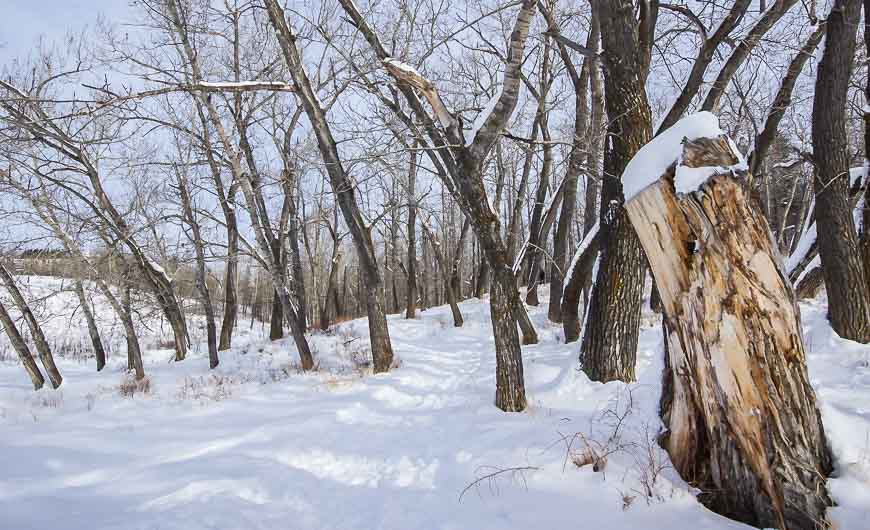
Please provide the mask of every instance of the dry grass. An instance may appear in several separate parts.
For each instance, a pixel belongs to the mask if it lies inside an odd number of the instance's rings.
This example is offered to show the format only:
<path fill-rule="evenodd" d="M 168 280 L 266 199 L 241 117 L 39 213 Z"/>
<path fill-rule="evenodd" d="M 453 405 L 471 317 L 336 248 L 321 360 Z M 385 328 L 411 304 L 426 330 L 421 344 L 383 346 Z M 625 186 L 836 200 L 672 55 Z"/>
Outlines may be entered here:
<path fill-rule="evenodd" d="M 157 341 L 155 345 L 157 349 L 164 349 L 175 350 L 175 343 L 174 339 L 170 338 L 165 338 Z"/>
<path fill-rule="evenodd" d="M 250 380 L 251 379 L 240 376 L 231 376 L 220 374 L 209 374 L 208 376 L 190 377 L 185 377 L 176 393 L 176 397 L 181 400 L 197 401 L 201 403 L 210 402 L 218 402 L 229 398 L 233 396 L 238 386 Z"/>
<path fill-rule="evenodd" d="M 150 378 L 146 376 L 138 380 L 133 372 L 127 372 L 124 377 L 118 388 L 120 394 L 124 397 L 134 397 L 137 395 L 149 395 L 152 391 L 152 386 Z"/>
<path fill-rule="evenodd" d="M 39 392 L 34 398 L 31 403 L 32 407 L 37 408 L 46 408 L 57 409 L 61 407 L 63 403 L 63 393 L 60 391 L 50 391 L 46 392 Z"/>

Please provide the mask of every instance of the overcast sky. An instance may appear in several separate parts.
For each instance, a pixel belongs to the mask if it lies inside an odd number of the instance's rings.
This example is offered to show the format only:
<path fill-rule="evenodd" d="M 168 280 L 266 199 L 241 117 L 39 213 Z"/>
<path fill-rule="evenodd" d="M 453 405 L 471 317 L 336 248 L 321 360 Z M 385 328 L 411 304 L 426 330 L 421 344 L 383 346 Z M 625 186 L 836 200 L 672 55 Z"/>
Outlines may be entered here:
<path fill-rule="evenodd" d="M 0 42 L 4 45 L 0 50 L 0 63 L 5 63 L 16 57 L 23 56 L 41 34 L 51 39 L 61 39 L 69 29 L 77 31 L 94 24 L 99 14 L 103 14 L 111 20 L 120 21 L 126 19 L 131 11 L 128 0 L 0 0 Z"/>

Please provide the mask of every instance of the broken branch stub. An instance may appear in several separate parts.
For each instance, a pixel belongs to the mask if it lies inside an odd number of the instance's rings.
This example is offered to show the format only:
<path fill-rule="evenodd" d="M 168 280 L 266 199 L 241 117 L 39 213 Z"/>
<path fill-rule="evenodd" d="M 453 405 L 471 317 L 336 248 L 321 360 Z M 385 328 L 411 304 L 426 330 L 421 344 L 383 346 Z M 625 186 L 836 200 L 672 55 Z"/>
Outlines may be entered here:
<path fill-rule="evenodd" d="M 446 130 L 457 126 L 457 120 L 441 99 L 437 89 L 433 83 L 421 74 L 414 68 L 395 59 L 388 58 L 383 61 L 384 66 L 391 75 L 398 80 L 403 81 L 420 91 L 433 108 L 440 123 Z"/>
<path fill-rule="evenodd" d="M 824 484 L 833 464 L 808 376 L 796 298 L 762 212 L 753 209 L 740 184 L 747 173 L 727 136 L 683 141 L 683 154 L 661 178 L 637 194 L 625 206 L 645 250 L 663 301 L 667 354 L 661 413 L 667 430 L 661 441 L 682 477 L 702 490 L 700 500 L 716 512 L 752 525 L 793 529 L 823 528 L 826 509 L 831 503 Z M 708 177 L 689 189 L 674 180 L 682 175 L 704 175 Z"/>

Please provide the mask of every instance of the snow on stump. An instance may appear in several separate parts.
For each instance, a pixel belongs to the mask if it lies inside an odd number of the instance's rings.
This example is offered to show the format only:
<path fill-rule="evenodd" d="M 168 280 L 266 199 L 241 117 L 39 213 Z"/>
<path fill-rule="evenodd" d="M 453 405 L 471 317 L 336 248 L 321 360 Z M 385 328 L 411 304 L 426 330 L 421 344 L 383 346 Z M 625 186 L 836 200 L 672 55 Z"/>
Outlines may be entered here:
<path fill-rule="evenodd" d="M 652 163 L 633 167 L 660 169 L 662 156 L 672 155 L 666 171 L 638 178 L 651 180 L 631 183 L 634 193 L 625 206 L 644 248 L 662 298 L 666 339 L 666 363 L 660 412 L 667 430 L 661 441 L 682 478 L 701 489 L 700 501 L 716 512 L 751 525 L 793 530 L 825 527 L 826 508 L 832 504 L 824 485 L 833 466 L 813 391 L 808 380 L 799 314 L 794 294 L 760 208 L 752 207 L 741 184 L 747 170 L 736 147 L 718 128 L 718 120 L 707 112 L 684 119 L 710 122 L 701 127 L 686 127 L 683 121 L 645 147 L 638 155 L 653 158 Z"/>

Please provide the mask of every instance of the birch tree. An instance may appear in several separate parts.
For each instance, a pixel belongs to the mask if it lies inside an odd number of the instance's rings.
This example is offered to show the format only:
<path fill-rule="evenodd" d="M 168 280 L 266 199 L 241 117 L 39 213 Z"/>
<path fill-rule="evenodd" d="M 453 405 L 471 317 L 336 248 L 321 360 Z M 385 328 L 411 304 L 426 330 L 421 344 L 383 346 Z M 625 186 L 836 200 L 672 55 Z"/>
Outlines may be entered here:
<path fill-rule="evenodd" d="M 393 58 L 387 51 L 380 39 L 353 2 L 342 0 L 341 4 L 355 26 L 363 35 L 382 64 L 396 81 L 397 86 L 414 115 L 422 124 L 434 151 L 427 151 L 449 192 L 468 218 L 486 257 L 493 279 L 490 307 L 497 358 L 495 406 L 507 411 L 522 411 L 526 406 L 521 349 L 516 329 L 518 318 L 527 342 L 537 340 L 527 314 L 521 303 L 516 285 L 516 277 L 501 235 L 500 224 L 484 187 L 481 173 L 486 159 L 490 155 L 516 106 L 520 88 L 523 52 L 536 6 L 536 0 L 522 1 L 509 41 L 502 87 L 489 113 L 479 117 L 481 126 L 466 143 L 460 122 L 455 114 L 447 108 L 435 85 L 413 68 Z M 434 111 L 437 123 L 423 106 L 415 91 L 419 91 Z"/>

